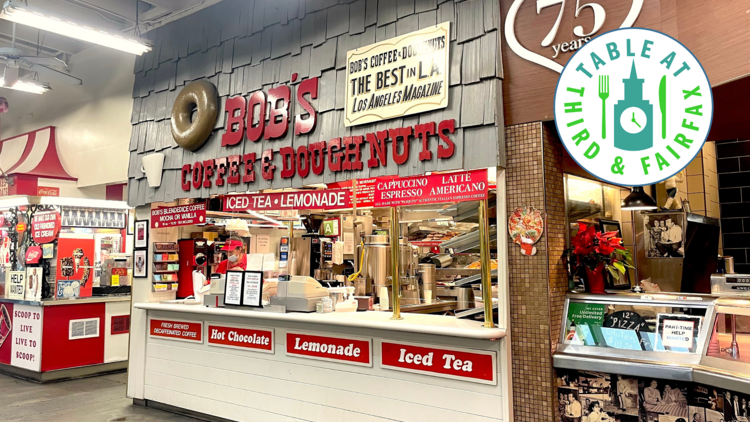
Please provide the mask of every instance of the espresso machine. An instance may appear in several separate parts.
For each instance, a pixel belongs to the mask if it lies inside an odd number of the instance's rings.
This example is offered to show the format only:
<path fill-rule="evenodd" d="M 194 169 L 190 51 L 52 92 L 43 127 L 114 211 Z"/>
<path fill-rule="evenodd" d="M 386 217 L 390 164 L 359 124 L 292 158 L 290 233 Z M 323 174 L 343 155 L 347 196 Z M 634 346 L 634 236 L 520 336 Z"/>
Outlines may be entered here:
<path fill-rule="evenodd" d="M 322 268 L 324 264 L 323 236 L 320 235 L 320 228 L 325 218 L 323 215 L 307 215 L 302 218 L 302 222 L 307 232 L 301 237 L 292 239 L 291 246 L 291 275 L 305 276 L 314 277 L 316 271 Z"/>

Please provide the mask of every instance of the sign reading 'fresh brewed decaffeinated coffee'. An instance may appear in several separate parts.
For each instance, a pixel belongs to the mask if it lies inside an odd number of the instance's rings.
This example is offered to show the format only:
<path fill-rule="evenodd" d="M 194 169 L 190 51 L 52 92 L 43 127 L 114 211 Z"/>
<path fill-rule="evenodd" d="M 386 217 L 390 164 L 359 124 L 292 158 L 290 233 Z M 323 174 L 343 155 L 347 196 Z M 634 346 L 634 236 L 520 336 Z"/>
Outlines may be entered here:
<path fill-rule="evenodd" d="M 380 121 L 443 108 L 448 105 L 450 22 L 444 23 L 349 51 L 347 55 L 347 86 L 345 116 L 345 127 Z"/>

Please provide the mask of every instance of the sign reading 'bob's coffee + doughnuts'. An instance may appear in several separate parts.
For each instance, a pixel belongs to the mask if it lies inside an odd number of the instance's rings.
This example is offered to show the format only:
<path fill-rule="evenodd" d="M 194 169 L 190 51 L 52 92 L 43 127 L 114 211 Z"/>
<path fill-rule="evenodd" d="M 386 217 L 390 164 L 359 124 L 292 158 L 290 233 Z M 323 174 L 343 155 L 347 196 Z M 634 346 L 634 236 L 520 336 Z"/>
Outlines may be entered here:
<path fill-rule="evenodd" d="M 382 341 L 381 346 L 381 366 L 388 369 L 409 372 L 420 373 L 426 375 L 456 379 L 486 384 L 497 385 L 496 353 L 476 350 L 414 345 L 405 343 Z"/>
<path fill-rule="evenodd" d="M 372 355 L 371 340 L 357 339 L 352 338 L 310 335 L 298 333 L 287 332 L 286 337 L 286 354 L 304 358 L 332 361 L 341 363 L 364 366 L 372 366 Z"/>

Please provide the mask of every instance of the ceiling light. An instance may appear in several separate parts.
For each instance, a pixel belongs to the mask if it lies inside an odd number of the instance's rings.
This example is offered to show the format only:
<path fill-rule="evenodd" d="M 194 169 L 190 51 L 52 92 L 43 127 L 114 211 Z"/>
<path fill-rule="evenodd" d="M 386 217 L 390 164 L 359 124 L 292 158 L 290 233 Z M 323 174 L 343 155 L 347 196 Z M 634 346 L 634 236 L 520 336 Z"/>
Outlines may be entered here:
<path fill-rule="evenodd" d="M 621 201 L 621 210 L 632 211 L 653 210 L 657 209 L 657 205 L 653 198 L 644 192 L 642 187 L 633 187 L 630 195 Z"/>
<path fill-rule="evenodd" d="M 26 92 L 38 94 L 42 94 L 46 92 L 51 89 L 47 84 L 39 83 L 33 81 L 23 80 L 19 79 L 10 86 L 6 86 L 4 78 L 0 78 L 0 86 L 6 88 Z"/>
<path fill-rule="evenodd" d="M 99 28 L 61 16 L 53 16 L 47 12 L 36 8 L 31 8 L 14 1 L 6 1 L 0 14 L 0 18 L 46 31 L 77 39 L 134 54 L 139 55 L 152 50 L 149 41 L 138 38 L 124 36 L 113 30 L 107 30 Z"/>

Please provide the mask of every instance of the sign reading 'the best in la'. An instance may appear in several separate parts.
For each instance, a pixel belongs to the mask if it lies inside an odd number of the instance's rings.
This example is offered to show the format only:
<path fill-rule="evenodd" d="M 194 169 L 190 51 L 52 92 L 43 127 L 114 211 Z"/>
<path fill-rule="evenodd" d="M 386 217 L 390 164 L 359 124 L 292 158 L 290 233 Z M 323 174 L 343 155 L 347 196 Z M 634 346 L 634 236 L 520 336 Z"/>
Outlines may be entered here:
<path fill-rule="evenodd" d="M 347 52 L 347 85 L 345 123 L 347 127 L 444 108 L 448 105 L 448 82 L 449 66 L 450 22 L 440 24 L 353 50 Z"/>

